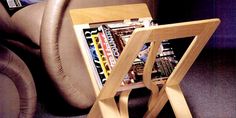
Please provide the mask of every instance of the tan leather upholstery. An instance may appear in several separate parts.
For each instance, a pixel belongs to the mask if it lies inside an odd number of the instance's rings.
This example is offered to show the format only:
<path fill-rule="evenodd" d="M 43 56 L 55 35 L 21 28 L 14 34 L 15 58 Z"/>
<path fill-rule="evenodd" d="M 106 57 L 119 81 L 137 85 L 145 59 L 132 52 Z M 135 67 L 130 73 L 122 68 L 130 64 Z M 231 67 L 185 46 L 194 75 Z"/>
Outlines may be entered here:
<path fill-rule="evenodd" d="M 0 34 L 3 33 L 12 33 L 13 31 L 12 25 L 9 14 L 7 12 L 2 4 L 0 2 Z"/>
<path fill-rule="evenodd" d="M 33 117 L 36 107 L 36 92 L 34 82 L 30 73 L 30 72 L 27 67 L 21 59 L 12 52 L 4 47 L 0 46 L 0 97 L 0 117 L 3 118 L 14 118 L 18 117 L 23 118 L 29 118 Z"/>
<path fill-rule="evenodd" d="M 72 25 L 71 20 L 68 13 L 69 9 L 74 8 L 78 8 L 100 6 L 111 5 L 124 4 L 145 2 L 145 0 L 70 0 L 72 1 L 64 0 L 69 3 L 62 5 L 61 13 L 58 13 L 60 7 L 60 1 L 56 0 L 49 0 L 51 1 L 35 4 L 22 9 L 14 14 L 11 18 L 18 32 L 24 35 L 32 40 L 35 44 L 40 45 L 41 49 L 41 53 L 47 69 L 52 79 L 55 83 L 64 98 L 72 105 L 76 107 L 82 108 L 86 108 L 92 105 L 95 99 L 95 94 L 91 87 L 91 83 L 88 77 L 88 72 L 87 72 L 79 50 L 73 29 Z M 40 34 L 41 22 L 43 22 L 42 32 L 43 34 L 40 41 Z M 46 13 L 43 11 L 47 3 Z M 41 20 L 44 13 L 44 21 Z M 149 5 L 153 5 L 151 0 L 151 1 Z"/>
<path fill-rule="evenodd" d="M 30 39 L 31 39 L 31 41 L 38 45 L 39 45 L 39 37 L 40 29 L 41 25 L 42 17 L 44 11 L 45 3 L 47 2 L 39 2 L 41 3 L 34 4 L 26 7 L 16 12 L 11 18 L 12 22 L 13 22 L 12 25 L 14 25 L 15 30 L 17 33 L 22 35 Z"/>
<path fill-rule="evenodd" d="M 14 23 L 14 29 L 19 33 L 27 37 L 32 40 L 35 44 L 39 45 L 40 41 L 39 40 L 39 36 L 41 24 L 42 17 L 43 15 L 44 9 L 47 3 L 47 1 L 46 0 L 43 2 L 39 2 L 39 3 L 28 6 L 16 12 L 11 18 Z M 145 2 L 146 0 L 104 0 L 100 1 L 92 0 L 70 0 L 69 4 L 66 9 L 79 8 L 92 7 L 99 6 L 112 5 L 123 4 L 136 3 Z M 155 1 L 157 0 L 147 0 L 147 3 L 153 16 L 155 17 L 155 13 L 156 9 L 155 7 L 156 3 Z M 70 20 L 70 16 L 69 18 L 68 15 L 63 19 L 67 19 Z"/>
<path fill-rule="evenodd" d="M 6 117 L 17 118 L 20 112 L 20 105 L 19 94 L 15 85 L 12 80 L 7 77 L 7 76 L 0 73 L 0 96 L 1 94 L 0 101 L 0 116 L 2 117 Z"/>

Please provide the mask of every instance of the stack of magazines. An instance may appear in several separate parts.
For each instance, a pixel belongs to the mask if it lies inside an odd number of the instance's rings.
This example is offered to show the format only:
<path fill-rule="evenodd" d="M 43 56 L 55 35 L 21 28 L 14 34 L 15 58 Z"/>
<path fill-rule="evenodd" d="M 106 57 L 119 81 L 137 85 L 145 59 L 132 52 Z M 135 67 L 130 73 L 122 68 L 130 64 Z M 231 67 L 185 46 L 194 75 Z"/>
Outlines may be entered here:
<path fill-rule="evenodd" d="M 85 43 L 90 56 L 91 61 L 93 64 L 96 72 L 98 76 L 97 82 L 101 88 L 103 86 L 112 70 L 116 64 L 117 61 L 130 37 L 135 29 L 139 28 L 150 27 L 154 25 L 151 21 L 146 19 L 142 20 L 138 19 L 134 19 L 129 21 L 114 23 L 102 23 L 98 25 L 88 25 L 90 26 L 83 25 L 77 26 L 80 27 L 81 38 Z M 166 80 L 173 70 L 178 62 L 175 57 L 175 55 L 170 43 L 167 41 L 163 41 L 160 46 L 159 50 L 156 56 L 156 60 L 152 70 L 151 78 L 152 76 L 153 81 L 157 81 L 162 83 L 166 81 Z M 122 82 L 121 87 L 139 88 L 138 84 L 142 83 L 142 79 L 144 66 L 150 49 L 150 43 L 146 43 L 142 48 L 136 59 L 134 61 L 131 68 Z"/>

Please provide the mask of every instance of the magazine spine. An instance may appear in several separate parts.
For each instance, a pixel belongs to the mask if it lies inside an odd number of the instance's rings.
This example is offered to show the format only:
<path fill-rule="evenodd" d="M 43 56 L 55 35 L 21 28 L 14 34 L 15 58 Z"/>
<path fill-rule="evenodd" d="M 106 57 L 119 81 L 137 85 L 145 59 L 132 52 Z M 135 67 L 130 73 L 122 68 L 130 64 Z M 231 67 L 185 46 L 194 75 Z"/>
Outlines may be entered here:
<path fill-rule="evenodd" d="M 109 72 L 109 68 L 105 67 L 108 66 L 107 61 L 104 57 L 104 56 L 100 51 L 103 49 L 99 48 L 98 44 L 99 46 L 99 42 L 97 41 L 98 35 L 99 34 L 92 34 L 92 38 L 95 48 L 97 54 L 99 59 L 99 61 L 101 65 L 103 71 L 106 78 L 108 78 Z"/>
<path fill-rule="evenodd" d="M 108 43 L 113 54 L 114 58 L 115 56 L 116 61 L 120 55 L 120 52 L 118 46 L 117 48 L 117 43 L 116 43 L 111 31 L 110 30 L 107 26 L 103 25 L 101 26 L 102 32 L 103 32 Z"/>
<path fill-rule="evenodd" d="M 116 63 L 116 58 L 114 56 L 110 46 L 105 36 L 104 35 L 104 34 L 101 30 L 98 34 L 99 42 L 102 48 L 104 55 L 106 58 L 106 59 L 108 62 L 110 70 L 113 68 L 114 68 L 114 67 Z"/>
<path fill-rule="evenodd" d="M 95 30 L 90 30 L 92 29 L 88 30 L 84 29 L 84 35 L 89 48 L 90 52 L 92 56 L 95 67 L 97 69 L 98 73 L 100 79 L 103 84 L 105 83 L 106 79 L 104 72 L 102 69 L 100 61 L 98 59 L 98 55 L 95 53 L 92 52 L 94 51 L 96 52 L 95 46 L 92 40 L 92 34 L 96 34 L 97 32 L 97 30 L 93 29 Z"/>

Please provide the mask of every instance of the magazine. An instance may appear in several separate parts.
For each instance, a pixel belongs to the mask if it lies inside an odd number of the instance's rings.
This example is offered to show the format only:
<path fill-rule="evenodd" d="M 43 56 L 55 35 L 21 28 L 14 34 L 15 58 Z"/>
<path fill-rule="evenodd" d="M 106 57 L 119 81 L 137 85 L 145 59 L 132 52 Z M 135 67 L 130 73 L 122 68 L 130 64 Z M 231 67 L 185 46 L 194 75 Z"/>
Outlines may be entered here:
<path fill-rule="evenodd" d="M 103 23 L 99 25 L 82 25 L 78 26 L 80 30 L 78 30 L 83 38 L 80 39 L 85 41 L 87 46 L 88 52 L 91 57 L 90 58 L 93 63 L 95 72 L 98 76 L 97 82 L 100 88 L 104 85 L 108 77 L 115 65 L 119 57 L 128 41 L 134 30 L 138 28 L 149 27 L 153 25 L 150 20 L 145 19 L 132 20 L 123 22 L 115 23 Z M 177 61 L 173 50 L 169 41 L 163 41 L 160 46 L 158 53 L 157 52 L 155 63 L 153 67 L 151 76 L 154 81 L 159 81 L 165 82 L 168 77 L 174 69 L 178 61 Z M 139 83 L 142 83 L 142 79 L 145 62 L 146 62 L 150 47 L 150 43 L 146 43 L 142 48 L 136 59 L 134 61 L 131 68 L 123 80 L 121 85 L 121 89 L 128 86 L 128 88 L 140 88 Z"/>
<path fill-rule="evenodd" d="M 9 14 L 10 15 L 14 14 L 16 11 L 26 6 L 36 3 L 43 1 L 45 0 L 1 0 L 1 2 L 5 8 L 6 10 Z"/>

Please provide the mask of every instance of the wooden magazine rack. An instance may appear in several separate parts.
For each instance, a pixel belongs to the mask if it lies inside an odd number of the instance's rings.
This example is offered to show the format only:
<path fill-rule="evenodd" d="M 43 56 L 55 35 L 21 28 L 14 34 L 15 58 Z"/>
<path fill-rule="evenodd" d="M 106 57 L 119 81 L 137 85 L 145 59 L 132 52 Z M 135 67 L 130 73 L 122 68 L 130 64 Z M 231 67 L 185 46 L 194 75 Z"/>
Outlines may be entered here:
<path fill-rule="evenodd" d="M 188 118 L 192 117 L 189 109 L 180 87 L 179 84 L 211 36 L 214 32 L 220 22 L 220 19 L 207 19 L 209 20 L 204 20 L 180 23 L 163 25 L 155 26 L 147 28 L 140 28 L 135 30 L 132 35 L 120 56 L 114 68 L 108 78 L 103 88 L 99 90 L 96 84 L 95 80 L 93 80 L 94 76 L 92 72 L 89 72 L 97 98 L 88 116 L 92 118 L 97 117 L 104 117 L 108 118 L 113 117 L 128 117 L 128 97 L 130 90 L 122 92 L 120 96 L 119 107 L 117 105 L 114 98 L 121 83 L 131 66 L 133 61 L 137 56 L 142 46 L 147 42 L 151 42 L 151 46 L 147 61 L 144 68 L 143 82 L 146 87 L 151 90 L 152 94 L 150 98 L 148 106 L 148 110 L 144 117 L 156 117 L 168 100 L 170 101 L 172 107 L 176 117 L 188 117 Z M 172 73 L 169 77 L 167 81 L 159 91 L 159 89 L 154 82 L 151 81 L 151 72 L 161 41 L 166 40 L 174 40 L 178 38 L 193 37 L 195 37 L 186 51 Z M 127 19 L 151 17 L 147 7 L 145 4 L 131 4 L 129 5 L 111 6 L 92 8 L 88 8 L 71 10 L 70 12 L 72 19 L 74 25 L 81 24 L 85 24 L 102 22 Z M 86 64 L 90 65 L 86 58 L 87 53 L 83 49 L 83 45 L 79 43 Z M 81 37 L 77 37 L 79 42 L 79 38 Z"/>

